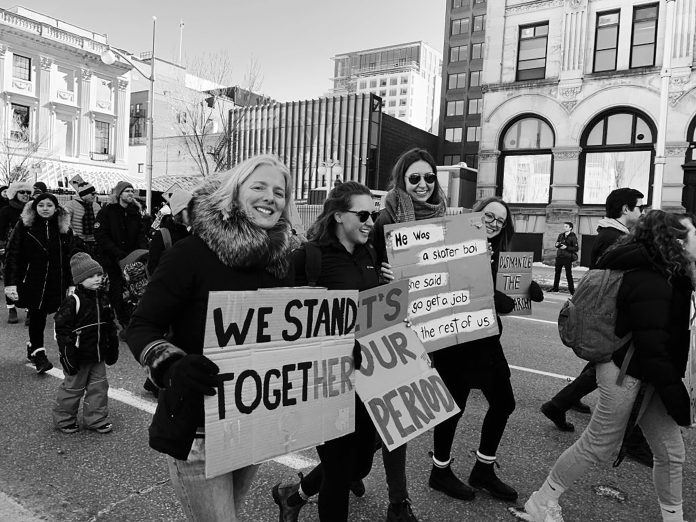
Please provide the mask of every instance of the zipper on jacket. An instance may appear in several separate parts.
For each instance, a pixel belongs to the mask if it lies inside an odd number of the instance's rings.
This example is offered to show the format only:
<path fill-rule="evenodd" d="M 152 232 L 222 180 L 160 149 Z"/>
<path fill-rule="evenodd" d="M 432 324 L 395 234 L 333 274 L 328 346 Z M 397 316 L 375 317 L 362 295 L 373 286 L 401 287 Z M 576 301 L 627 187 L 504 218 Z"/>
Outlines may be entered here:
<path fill-rule="evenodd" d="M 101 344 L 100 337 L 101 331 L 100 308 L 101 304 L 100 302 L 98 290 L 95 291 L 96 294 L 97 314 L 97 350 L 98 362 L 101 362 L 102 358 L 101 351 Z"/>
<path fill-rule="evenodd" d="M 45 291 L 47 283 L 49 269 L 50 263 L 50 256 L 49 252 L 47 248 L 45 248 L 47 255 L 46 268 L 45 273 L 44 282 L 38 308 L 41 309 L 43 304 L 43 300 L 45 295 Z M 49 224 L 46 220 L 46 233 L 47 245 L 51 244 L 50 243 L 50 239 Z"/>

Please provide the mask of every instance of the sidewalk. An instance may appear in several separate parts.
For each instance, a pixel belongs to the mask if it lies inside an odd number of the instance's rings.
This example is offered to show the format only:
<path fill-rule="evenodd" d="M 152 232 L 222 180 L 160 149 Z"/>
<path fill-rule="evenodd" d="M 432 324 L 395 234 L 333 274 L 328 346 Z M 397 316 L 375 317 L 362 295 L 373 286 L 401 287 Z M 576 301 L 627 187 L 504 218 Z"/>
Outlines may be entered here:
<path fill-rule="evenodd" d="M 0 520 L 4 521 L 21 522 L 39 522 L 47 520 L 44 518 L 39 519 L 30 512 L 24 508 L 10 497 L 1 492 L 0 493 Z"/>
<path fill-rule="evenodd" d="M 554 279 L 555 269 L 554 267 L 538 262 L 534 262 L 532 272 L 533 278 L 541 287 L 544 291 L 548 291 L 552 288 Z M 585 267 L 574 267 L 572 271 L 573 279 L 576 286 L 580 279 L 584 276 L 588 269 Z M 565 271 L 563 271 L 560 278 L 559 291 L 562 293 L 568 293 Z"/>

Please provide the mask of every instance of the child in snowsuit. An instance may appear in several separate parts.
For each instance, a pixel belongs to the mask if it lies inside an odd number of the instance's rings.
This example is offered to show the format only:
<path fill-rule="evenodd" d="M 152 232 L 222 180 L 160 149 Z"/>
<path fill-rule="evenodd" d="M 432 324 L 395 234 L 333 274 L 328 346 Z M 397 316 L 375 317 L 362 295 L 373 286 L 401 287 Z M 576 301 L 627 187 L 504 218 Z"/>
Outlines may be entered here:
<path fill-rule="evenodd" d="M 78 431 L 77 416 L 80 401 L 84 395 L 83 416 L 85 428 L 104 434 L 112 431 L 112 425 L 107 419 L 108 414 L 107 399 L 108 386 L 105 364 L 112 365 L 117 361 L 119 344 L 113 310 L 102 286 L 103 278 L 103 268 L 87 254 L 80 251 L 71 257 L 70 266 L 76 288 L 75 293 L 64 300 L 55 316 L 55 331 L 60 353 L 60 361 L 64 370 L 65 378 L 58 391 L 53 413 L 54 424 L 64 433 L 74 433 Z"/>

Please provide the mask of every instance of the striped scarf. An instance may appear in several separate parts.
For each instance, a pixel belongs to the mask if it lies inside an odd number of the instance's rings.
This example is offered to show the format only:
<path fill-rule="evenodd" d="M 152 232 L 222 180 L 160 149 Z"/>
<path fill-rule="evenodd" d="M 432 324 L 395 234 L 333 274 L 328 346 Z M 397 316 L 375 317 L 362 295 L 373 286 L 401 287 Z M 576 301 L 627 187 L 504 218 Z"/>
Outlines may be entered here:
<path fill-rule="evenodd" d="M 79 200 L 80 203 L 84 209 L 84 213 L 82 217 L 82 234 L 89 236 L 94 234 L 95 215 L 93 208 L 93 203 L 89 203 Z"/>

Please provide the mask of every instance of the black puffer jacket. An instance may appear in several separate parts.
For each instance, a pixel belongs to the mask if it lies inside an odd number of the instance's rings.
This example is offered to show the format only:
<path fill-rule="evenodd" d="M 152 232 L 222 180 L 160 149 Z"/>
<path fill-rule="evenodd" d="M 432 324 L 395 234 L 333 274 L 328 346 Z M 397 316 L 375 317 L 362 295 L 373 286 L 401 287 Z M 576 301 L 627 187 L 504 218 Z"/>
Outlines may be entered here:
<path fill-rule="evenodd" d="M 65 297 L 67 288 L 72 284 L 69 262 L 73 247 L 73 234 L 69 227 L 69 216 L 61 206 L 50 220 L 46 220 L 37 215 L 30 200 L 26 205 L 8 243 L 5 268 L 5 286 L 16 286 L 19 298 L 18 306 L 43 310 L 49 313 L 55 312 Z"/>
<path fill-rule="evenodd" d="M 105 292 L 89 290 L 78 284 L 75 292 L 80 304 L 78 312 L 75 297 L 69 297 L 64 300 L 55 316 L 55 325 L 56 339 L 59 347 L 61 363 L 68 374 L 73 374 L 79 367 L 81 363 L 91 363 L 103 361 L 112 366 L 117 360 L 119 341 L 117 335 L 117 330 L 114 320 L 114 313 Z"/>
<path fill-rule="evenodd" d="M 0 248 L 5 248 L 10 235 L 19 219 L 24 208 L 24 204 L 15 199 L 13 199 L 0 209 Z"/>
<path fill-rule="evenodd" d="M 214 206 L 211 194 L 219 186 L 220 178 L 211 179 L 194 195 L 192 235 L 176 243 L 162 259 L 134 313 L 127 331 L 128 344 L 136 359 L 149 370 L 152 381 L 162 388 L 162 379 L 167 368 L 171 363 L 187 354 L 202 354 L 209 293 L 213 291 L 245 291 L 271 287 L 288 286 L 292 283 L 289 255 L 289 225 L 282 220 L 272 229 L 267 232 L 254 225 L 239 208 L 234 208 L 227 220 Z M 172 388 L 160 390 L 157 409 L 150 427 L 150 447 L 181 460 L 187 459 L 197 428 L 204 426 L 203 395 L 184 394 Z"/>
<path fill-rule="evenodd" d="M 147 248 L 146 229 L 141 216 L 139 205 L 133 203 L 124 208 L 118 203 L 111 203 L 101 208 L 96 217 L 94 232 L 98 258 L 105 271 L 111 273 L 120 271 L 118 262 L 134 250 Z"/>
<path fill-rule="evenodd" d="M 627 374 L 653 385 L 662 399 L 668 411 L 678 422 L 688 416 L 688 395 L 682 380 L 685 374 L 689 345 L 689 324 L 690 298 L 693 288 L 691 280 L 686 277 L 674 278 L 671 282 L 657 270 L 645 248 L 633 243 L 608 251 L 602 258 L 598 268 L 629 270 L 624 276 L 617 298 L 617 315 L 616 334 L 622 336 L 632 331 L 635 352 L 627 368 Z M 628 350 L 628 345 L 613 354 L 613 361 L 620 367 Z"/>

